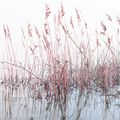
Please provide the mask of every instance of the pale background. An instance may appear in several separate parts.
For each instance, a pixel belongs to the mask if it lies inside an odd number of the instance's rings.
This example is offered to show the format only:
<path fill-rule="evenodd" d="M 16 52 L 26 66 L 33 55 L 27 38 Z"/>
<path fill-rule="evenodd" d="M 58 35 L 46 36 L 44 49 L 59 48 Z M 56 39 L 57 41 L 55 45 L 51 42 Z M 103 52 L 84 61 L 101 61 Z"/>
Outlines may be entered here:
<path fill-rule="evenodd" d="M 56 12 L 60 6 L 60 2 L 63 3 L 64 8 L 67 14 L 73 16 L 74 16 L 75 11 L 74 13 L 75 8 L 76 8 L 81 11 L 81 12 L 84 16 L 84 17 L 87 21 L 87 22 L 92 24 L 96 22 L 97 21 L 104 19 L 106 13 L 111 15 L 112 16 L 119 16 L 120 14 L 120 4 L 119 0 L 0 0 L 0 59 L 2 59 L 4 57 L 5 53 L 5 47 L 6 45 L 4 41 L 3 33 L 2 28 L 3 24 L 8 25 L 9 25 L 10 28 L 13 35 L 13 40 L 15 44 L 15 47 L 19 48 L 20 46 L 18 42 L 20 39 L 20 34 L 21 27 L 24 27 L 29 23 L 33 24 L 37 26 L 41 25 L 44 20 L 44 12 L 45 4 L 46 2 L 49 6 L 52 12 Z M 17 53 L 21 55 L 21 51 Z"/>
<path fill-rule="evenodd" d="M 5 0 L 0 0 L 0 23 L 4 23 L 11 24 L 15 23 L 18 24 L 22 24 L 29 20 L 33 22 L 34 23 L 39 22 L 44 9 L 44 3 L 48 3 L 51 7 L 52 5 L 52 9 L 56 10 L 60 1 L 62 1 L 63 4 L 66 10 L 69 12 L 75 8 L 77 8 L 82 11 L 82 13 L 88 17 L 88 18 L 93 17 L 91 18 L 101 16 L 106 13 L 115 14 L 117 15 L 120 14 L 120 4 L 119 0 Z"/>

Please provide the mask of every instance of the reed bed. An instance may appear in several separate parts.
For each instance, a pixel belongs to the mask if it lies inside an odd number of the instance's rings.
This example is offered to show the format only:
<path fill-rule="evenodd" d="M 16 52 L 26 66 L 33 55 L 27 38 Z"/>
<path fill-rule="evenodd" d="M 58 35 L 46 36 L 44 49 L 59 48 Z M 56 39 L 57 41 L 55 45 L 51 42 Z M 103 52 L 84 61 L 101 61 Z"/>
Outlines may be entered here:
<path fill-rule="evenodd" d="M 56 100 L 54 101 L 59 101 L 59 108 L 61 109 L 63 116 L 62 120 L 66 120 L 66 115 L 65 111 L 67 106 L 67 96 L 69 96 L 69 93 L 75 90 L 80 90 L 80 96 L 85 93 L 91 93 L 95 92 L 105 96 L 106 106 L 105 108 L 107 109 L 108 101 L 109 101 L 108 96 L 119 96 L 119 91 L 114 88 L 119 87 L 120 83 L 120 61 L 119 57 L 120 53 L 119 48 L 120 41 L 119 40 L 119 29 L 120 19 L 118 16 L 115 21 L 110 15 L 106 15 L 106 20 L 99 23 L 97 27 L 94 31 L 94 36 L 91 36 L 91 32 L 89 28 L 89 24 L 85 21 L 78 9 L 75 9 L 76 16 L 72 17 L 66 18 L 66 14 L 64 8 L 62 4 L 60 4 L 60 9 L 58 10 L 58 14 L 54 14 L 46 3 L 45 10 L 45 20 L 43 26 L 40 28 L 28 23 L 27 28 L 22 28 L 21 32 L 22 36 L 21 40 L 22 48 L 18 48 L 24 51 L 20 53 L 24 56 L 22 61 L 18 62 L 19 60 L 16 56 L 16 50 L 13 43 L 9 26 L 3 25 L 4 38 L 6 41 L 7 47 L 6 51 L 6 56 L 1 62 L 1 68 L 2 66 L 1 75 L 1 83 L 4 87 L 9 89 L 9 92 L 13 94 L 14 89 L 19 91 L 21 85 L 25 89 L 27 88 L 30 97 L 36 100 L 40 100 L 45 99 L 49 101 Z M 78 114 L 76 120 L 80 118 Z M 81 109 L 78 109 L 79 114 Z M 78 99 L 78 106 L 80 103 Z M 113 90 L 117 90 L 113 93 Z"/>
<path fill-rule="evenodd" d="M 111 32 L 109 26 L 104 23 L 105 22 L 100 22 L 99 28 L 94 31 L 95 36 L 93 40 L 91 36 L 90 37 L 89 26 L 86 22 L 81 16 L 82 16 L 77 9 L 75 10 L 76 14 L 75 18 L 70 17 L 69 21 L 66 20 L 65 13 L 62 3 L 59 11 L 58 9 L 58 14 L 52 14 L 48 5 L 46 3 L 45 12 L 45 19 L 43 29 L 40 29 L 33 25 L 29 24 L 26 29 L 26 34 L 23 28 L 21 31 L 23 37 L 21 41 L 23 46 L 22 46 L 24 50 L 23 56 L 25 56 L 21 62 L 16 62 L 18 61 L 12 40 L 10 30 L 7 25 L 3 25 L 3 29 L 7 46 L 6 56 L 5 60 L 1 61 L 1 66 L 6 69 L 2 69 L 1 73 L 2 77 L 1 83 L 6 85 L 15 86 L 21 84 L 30 84 L 34 86 L 42 86 L 45 91 L 51 96 L 54 94 L 54 96 L 59 95 L 64 93 L 66 95 L 69 90 L 76 87 L 83 91 L 87 88 L 88 89 L 101 89 L 106 91 L 117 85 L 119 85 L 120 81 L 119 72 L 120 74 L 119 45 L 119 25 L 115 29 L 115 33 Z M 107 20 L 111 25 L 113 21 L 109 15 L 106 15 Z M 117 17 L 116 23 L 120 24 L 119 23 L 119 18 Z M 75 24 L 74 21 L 78 21 Z M 114 27 L 115 22 L 112 26 Z"/>

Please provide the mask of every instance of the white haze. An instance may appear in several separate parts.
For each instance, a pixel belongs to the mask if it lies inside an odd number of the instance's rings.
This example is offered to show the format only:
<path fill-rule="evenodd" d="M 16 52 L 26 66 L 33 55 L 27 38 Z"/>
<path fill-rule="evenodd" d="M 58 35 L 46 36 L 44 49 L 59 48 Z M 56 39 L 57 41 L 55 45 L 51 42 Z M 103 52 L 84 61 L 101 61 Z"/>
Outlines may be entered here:
<path fill-rule="evenodd" d="M 119 0 L 0 0 L 0 59 L 2 60 L 4 57 L 6 53 L 6 42 L 4 38 L 3 28 L 3 24 L 8 25 L 9 25 L 11 32 L 12 37 L 14 42 L 14 46 L 15 48 L 19 48 L 19 50 L 17 53 L 17 54 L 19 57 L 22 52 L 20 49 L 20 44 L 19 42 L 21 38 L 21 27 L 26 27 L 27 24 L 30 23 L 39 27 L 40 26 L 41 26 L 44 20 L 44 13 L 45 3 L 47 3 L 52 11 L 56 13 L 60 6 L 60 3 L 63 3 L 64 8 L 67 14 L 74 17 L 75 13 L 74 11 L 76 7 L 81 12 L 84 17 L 91 26 L 95 25 L 96 22 L 100 20 L 104 19 L 106 13 L 111 15 L 112 16 L 119 16 L 120 14 Z"/>

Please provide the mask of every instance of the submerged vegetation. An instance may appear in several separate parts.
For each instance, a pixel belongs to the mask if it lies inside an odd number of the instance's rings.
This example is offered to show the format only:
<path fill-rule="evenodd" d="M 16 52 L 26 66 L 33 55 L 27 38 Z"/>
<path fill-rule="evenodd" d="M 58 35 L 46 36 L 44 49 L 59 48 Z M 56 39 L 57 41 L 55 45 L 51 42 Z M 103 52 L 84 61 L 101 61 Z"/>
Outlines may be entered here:
<path fill-rule="evenodd" d="M 113 103 L 110 101 L 114 98 L 119 98 L 120 94 L 119 88 L 120 84 L 120 61 L 119 57 L 120 53 L 119 47 L 120 42 L 119 37 L 120 37 L 119 30 L 120 18 L 118 17 L 114 20 L 107 14 L 105 22 L 100 22 L 96 29 L 92 34 L 89 28 L 89 24 L 84 20 L 81 14 L 77 9 L 75 10 L 76 16 L 68 18 L 65 17 L 65 13 L 62 3 L 60 9 L 58 10 L 58 14 L 53 14 L 48 5 L 46 3 L 45 14 L 45 19 L 44 23 L 43 28 L 39 28 L 33 25 L 28 24 L 27 29 L 22 28 L 21 32 L 23 38 L 21 39 L 22 47 L 18 50 L 25 50 L 21 53 L 23 57 L 23 61 L 19 62 L 18 63 L 19 59 L 17 58 L 16 51 L 13 44 L 9 26 L 3 25 L 3 30 L 7 46 L 6 52 L 6 56 L 1 62 L 1 73 L 0 83 L 3 91 L 4 101 L 5 106 L 3 111 L 6 111 L 4 116 L 5 120 L 10 119 L 12 114 L 11 109 L 12 105 L 10 99 L 14 98 L 19 99 L 17 105 L 19 110 L 13 115 L 18 117 L 19 111 L 21 111 L 20 106 L 23 104 L 24 107 L 21 109 L 26 109 L 26 115 L 30 116 L 30 120 L 34 119 L 31 115 L 33 110 L 34 116 L 39 116 L 36 119 L 50 119 L 50 114 L 52 115 L 51 119 L 57 119 L 57 114 L 59 117 L 61 113 L 62 115 L 61 120 L 75 120 L 86 119 L 80 116 L 85 114 L 81 110 L 90 104 L 87 100 L 89 99 L 94 100 L 93 107 L 97 104 L 94 98 L 97 94 L 101 100 L 104 105 L 104 110 L 107 111 Z M 35 114 L 35 110 L 39 107 L 37 102 L 40 102 L 41 108 L 44 112 L 43 108 L 50 109 L 55 109 L 49 113 L 47 118 L 45 112 L 45 116 L 40 114 L 40 108 Z M 70 109 L 69 103 L 70 97 L 76 105 L 76 113 Z M 114 115 L 115 109 L 112 114 L 109 110 L 109 113 L 113 119 L 119 120 Z M 72 117 L 68 117 L 69 110 L 73 112 L 71 116 Z M 47 106 L 43 105 L 43 101 L 46 101 Z M 29 108 L 31 106 L 33 107 L 30 114 Z M 20 103 L 23 98 L 24 103 Z M 120 107 L 120 104 L 116 104 L 116 106 Z M 106 120 L 108 118 L 104 117 L 102 118 Z M 59 108 L 61 112 L 60 114 L 58 108 Z M 30 102 L 32 98 L 33 102 Z M 25 119 L 21 117 L 20 119 Z M 34 103 L 34 107 L 32 106 Z"/>

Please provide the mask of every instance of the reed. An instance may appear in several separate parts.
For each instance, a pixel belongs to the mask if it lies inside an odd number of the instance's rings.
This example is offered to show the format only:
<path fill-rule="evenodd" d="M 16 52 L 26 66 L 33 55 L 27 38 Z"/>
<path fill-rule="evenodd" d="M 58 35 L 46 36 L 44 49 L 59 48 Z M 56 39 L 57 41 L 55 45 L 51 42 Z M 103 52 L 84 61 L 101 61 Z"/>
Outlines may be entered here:
<path fill-rule="evenodd" d="M 115 27 L 113 21 L 112 17 L 110 15 L 106 15 L 106 21 L 110 23 L 110 24 L 106 24 L 104 21 L 99 23 L 98 28 L 94 32 L 94 37 L 91 36 L 91 32 L 89 30 L 89 26 L 77 9 L 75 9 L 76 16 L 73 18 L 71 15 L 67 21 L 66 14 L 64 8 L 62 4 L 60 4 L 60 8 L 57 15 L 52 12 L 47 4 L 45 6 L 45 19 L 43 27 L 41 29 L 29 23 L 26 28 L 22 28 L 21 32 L 22 36 L 21 42 L 22 44 L 22 48 L 24 51 L 23 55 L 24 57 L 22 62 L 16 62 L 20 60 L 16 57 L 16 53 L 12 41 L 10 30 L 8 26 L 3 25 L 3 29 L 7 47 L 6 59 L 0 62 L 2 66 L 8 69 L 3 69 L 2 74 L 3 78 L 1 83 L 8 86 L 18 86 L 21 84 L 28 85 L 29 83 L 34 91 L 40 91 L 39 93 L 43 91 L 46 93 L 46 99 L 51 97 L 56 99 L 55 100 L 62 99 L 64 104 L 66 101 L 66 96 L 70 90 L 78 88 L 82 92 L 86 90 L 97 90 L 95 91 L 103 90 L 105 93 L 111 90 L 114 86 L 119 85 L 120 81 L 119 76 L 120 68 L 119 52 L 119 19 L 117 16 L 117 21 L 115 21 L 116 25 L 118 22 L 118 26 L 115 29 L 115 33 L 111 32 L 112 27 Z M 111 23 L 113 25 L 111 28 L 110 26 Z M 94 42 L 94 46 L 92 45 Z M 37 98 L 43 98 L 42 97 Z"/>

